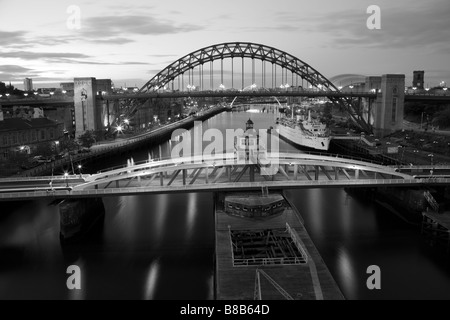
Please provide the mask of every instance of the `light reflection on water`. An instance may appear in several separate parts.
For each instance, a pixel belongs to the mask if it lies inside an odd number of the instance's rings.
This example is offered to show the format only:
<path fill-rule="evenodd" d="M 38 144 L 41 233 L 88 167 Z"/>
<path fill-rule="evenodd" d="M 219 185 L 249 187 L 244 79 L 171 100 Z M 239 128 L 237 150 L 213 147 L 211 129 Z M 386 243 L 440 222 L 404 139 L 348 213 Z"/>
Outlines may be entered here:
<path fill-rule="evenodd" d="M 28 202 L 9 208 L 0 202 L 0 299 L 38 298 L 45 299 L 212 299 L 214 295 L 214 231 L 213 196 L 210 192 L 209 193 L 169 194 L 104 198 L 106 212 L 103 229 L 83 244 L 72 246 L 61 246 L 59 239 L 59 208 L 43 200 Z M 315 244 L 344 294 L 348 299 L 405 298 L 450 298 L 450 277 L 448 261 L 433 253 L 423 242 L 417 230 L 406 225 L 395 216 L 370 204 L 365 205 L 348 196 L 342 189 L 311 189 L 307 190 L 287 190 L 287 194 L 305 220 L 305 225 Z M 254 113 L 223 113 L 204 122 L 203 129 L 216 128 L 220 130 L 243 127 L 250 116 L 257 130 L 272 125 L 273 115 Z M 108 166 L 124 164 L 132 156 L 135 162 L 148 158 L 149 153 L 154 157 L 170 155 L 171 142 L 158 147 L 134 152 L 121 159 L 112 159 Z M 67 279 L 66 268 L 71 264 L 80 264 L 82 269 L 82 290 L 78 292 L 66 290 L 65 283 Z M 370 264 L 380 265 L 382 272 L 382 290 L 378 292 L 369 291 L 365 286 L 367 277 L 366 270 Z M 290 145 L 280 140 L 280 150 L 296 150 Z M 416 289 L 411 291 L 412 282 Z"/>

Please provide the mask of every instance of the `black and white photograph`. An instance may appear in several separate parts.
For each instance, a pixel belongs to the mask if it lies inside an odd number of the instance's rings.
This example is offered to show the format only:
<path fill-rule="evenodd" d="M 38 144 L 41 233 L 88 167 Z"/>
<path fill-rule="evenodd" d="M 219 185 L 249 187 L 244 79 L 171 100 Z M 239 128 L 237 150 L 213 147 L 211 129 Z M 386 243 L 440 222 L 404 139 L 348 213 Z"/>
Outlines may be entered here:
<path fill-rule="evenodd" d="M 448 0 L 369 1 L 239 0 L 103 1 L 74 0 L 0 1 L 0 300 L 136 300 L 177 301 L 166 317 L 211 318 L 246 316 L 277 317 L 280 305 L 296 310 L 310 300 L 434 300 L 450 300 L 450 6 Z"/>

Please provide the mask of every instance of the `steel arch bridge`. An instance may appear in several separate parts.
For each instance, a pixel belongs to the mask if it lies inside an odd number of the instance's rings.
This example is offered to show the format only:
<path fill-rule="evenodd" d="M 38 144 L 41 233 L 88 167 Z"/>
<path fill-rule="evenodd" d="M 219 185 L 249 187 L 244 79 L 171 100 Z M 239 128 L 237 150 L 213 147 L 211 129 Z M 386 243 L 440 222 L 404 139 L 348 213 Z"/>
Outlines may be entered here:
<path fill-rule="evenodd" d="M 318 71 L 307 63 L 288 53 L 270 46 L 247 42 L 229 42 L 209 46 L 199 49 L 184 56 L 167 66 L 146 83 L 138 92 L 143 93 L 155 92 L 171 85 L 173 90 L 175 79 L 183 75 L 187 72 L 191 74 L 196 67 L 203 67 L 203 65 L 217 60 L 221 61 L 221 83 L 223 83 L 223 59 L 231 59 L 233 64 L 233 58 L 247 58 L 252 59 L 252 80 L 254 83 L 254 66 L 253 64 L 255 59 L 262 61 L 262 65 L 263 73 L 265 73 L 265 62 L 271 63 L 274 66 L 281 66 L 283 78 L 283 70 L 287 80 L 287 71 L 291 72 L 292 80 L 294 76 L 299 77 L 307 82 L 311 86 L 317 88 L 318 90 L 332 93 L 339 92 L 338 88 Z M 328 98 L 334 103 L 339 105 L 345 109 L 356 123 L 364 130 L 368 132 L 372 132 L 372 126 L 365 121 L 359 106 L 355 104 L 351 98 L 345 97 L 338 97 L 331 95 Z M 265 86 L 265 81 L 263 78 L 261 86 Z M 242 73 L 244 73 L 244 66 L 242 63 Z M 210 76 L 212 77 L 212 68 Z"/>

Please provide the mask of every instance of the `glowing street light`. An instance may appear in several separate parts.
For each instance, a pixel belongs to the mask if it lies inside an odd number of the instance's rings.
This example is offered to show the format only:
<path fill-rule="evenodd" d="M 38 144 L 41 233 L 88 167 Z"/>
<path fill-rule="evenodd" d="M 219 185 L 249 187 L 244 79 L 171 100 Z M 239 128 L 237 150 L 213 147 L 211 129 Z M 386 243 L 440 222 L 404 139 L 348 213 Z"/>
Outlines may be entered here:
<path fill-rule="evenodd" d="M 78 167 L 79 175 L 80 173 L 80 178 L 82 178 L 82 174 L 81 170 L 82 166 L 80 163 L 77 167 Z"/>
<path fill-rule="evenodd" d="M 28 93 L 24 93 L 24 96 L 27 97 L 28 95 Z"/>
<path fill-rule="evenodd" d="M 32 93 L 35 95 L 37 95 L 39 93 L 35 91 L 35 92 Z"/>
<path fill-rule="evenodd" d="M 222 84 L 220 84 L 219 87 L 220 90 L 225 90 L 225 86 Z"/>
<path fill-rule="evenodd" d="M 66 187 L 69 187 L 68 180 L 68 176 L 69 176 L 68 172 L 64 172 L 64 175 L 66 183 Z"/>
<path fill-rule="evenodd" d="M 53 90 L 52 92 L 51 90 L 50 95 L 52 95 L 53 97 L 54 93 Z"/>
<path fill-rule="evenodd" d="M 118 132 L 122 132 L 123 130 L 123 128 L 120 124 L 118 127 L 117 125 L 117 130 Z"/>
<path fill-rule="evenodd" d="M 67 91 L 66 90 L 62 90 L 62 92 L 64 95 Z"/>
<path fill-rule="evenodd" d="M 8 96 L 11 94 L 7 93 L 5 95 L 6 97 L 10 97 Z"/>
<path fill-rule="evenodd" d="M 124 121 L 125 124 L 129 125 L 129 121 L 130 120 L 126 119 Z"/>

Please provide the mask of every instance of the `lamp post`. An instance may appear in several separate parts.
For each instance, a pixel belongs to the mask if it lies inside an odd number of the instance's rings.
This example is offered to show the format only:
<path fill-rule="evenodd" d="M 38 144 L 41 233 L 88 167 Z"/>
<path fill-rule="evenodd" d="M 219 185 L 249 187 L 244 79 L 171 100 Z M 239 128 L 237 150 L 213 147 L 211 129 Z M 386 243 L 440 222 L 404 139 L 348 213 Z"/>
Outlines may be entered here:
<path fill-rule="evenodd" d="M 78 166 L 78 168 L 80 176 L 80 178 L 82 178 L 82 174 L 81 170 L 82 166 L 80 163 Z"/>
<path fill-rule="evenodd" d="M 433 161 L 434 155 L 432 154 L 428 154 L 428 155 L 430 158 L 430 165 L 433 166 Z"/>
<path fill-rule="evenodd" d="M 68 172 L 65 172 L 64 175 L 66 183 L 66 187 L 68 188 L 69 187 L 68 180 Z"/>
<path fill-rule="evenodd" d="M 420 129 L 424 128 L 423 127 L 423 120 L 424 114 L 427 115 L 425 112 L 422 112 L 421 115 L 421 122 Z"/>

